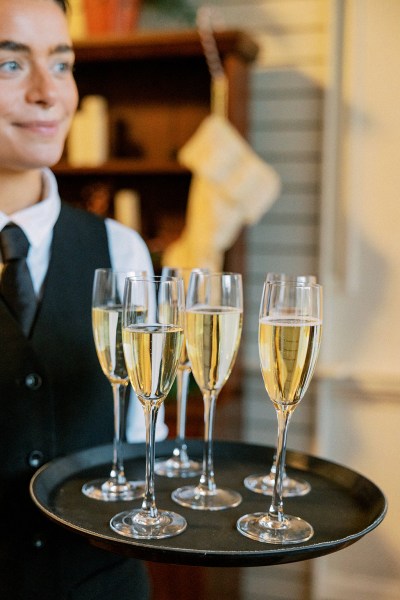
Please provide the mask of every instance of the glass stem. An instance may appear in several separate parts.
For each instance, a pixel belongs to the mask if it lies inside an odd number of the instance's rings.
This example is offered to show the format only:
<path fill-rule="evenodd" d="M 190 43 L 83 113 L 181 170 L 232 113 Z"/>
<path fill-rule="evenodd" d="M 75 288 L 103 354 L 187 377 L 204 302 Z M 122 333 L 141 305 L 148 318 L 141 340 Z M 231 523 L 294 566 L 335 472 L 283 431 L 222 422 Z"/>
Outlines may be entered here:
<path fill-rule="evenodd" d="M 207 492 L 214 492 L 216 488 L 214 477 L 213 444 L 213 432 L 216 402 L 217 398 L 217 394 L 215 393 L 206 392 L 203 397 L 204 405 L 204 443 L 203 466 L 203 470 L 198 487 Z"/>
<path fill-rule="evenodd" d="M 276 451 L 273 457 L 273 461 L 270 472 L 268 476 L 269 479 L 274 479 L 276 474 L 277 468 L 277 458 Z M 285 479 L 287 478 L 285 467 L 284 465 L 283 480 L 283 484 L 285 483 Z"/>
<path fill-rule="evenodd" d="M 272 499 L 269 511 L 269 518 L 277 522 L 277 524 L 283 524 L 284 520 L 283 505 L 283 483 L 285 468 L 286 447 L 288 426 L 292 412 L 292 411 L 287 408 L 280 406 L 276 408 L 278 424 L 278 434 L 276 456 L 276 471 Z"/>
<path fill-rule="evenodd" d="M 124 437 L 125 427 L 125 401 L 126 397 L 127 383 L 122 384 L 112 383 L 113 394 L 114 414 L 114 429 L 113 452 L 113 461 L 110 476 L 118 485 L 122 485 L 126 483 L 126 479 L 124 471 L 123 450 L 122 445 Z"/>
<path fill-rule="evenodd" d="M 159 406 L 148 402 L 144 406 L 144 414 L 146 430 L 146 463 L 145 482 L 146 480 L 144 498 L 142 504 L 142 511 L 145 511 L 150 518 L 156 519 L 158 515 L 155 499 L 154 474 L 155 450 L 155 438 L 156 424 Z"/>
<path fill-rule="evenodd" d="M 177 434 L 175 442 L 179 455 L 183 461 L 188 461 L 187 448 L 185 443 L 186 431 L 186 416 L 187 400 L 189 379 L 191 371 L 190 366 L 186 365 L 179 365 L 176 378 L 177 386 Z"/>

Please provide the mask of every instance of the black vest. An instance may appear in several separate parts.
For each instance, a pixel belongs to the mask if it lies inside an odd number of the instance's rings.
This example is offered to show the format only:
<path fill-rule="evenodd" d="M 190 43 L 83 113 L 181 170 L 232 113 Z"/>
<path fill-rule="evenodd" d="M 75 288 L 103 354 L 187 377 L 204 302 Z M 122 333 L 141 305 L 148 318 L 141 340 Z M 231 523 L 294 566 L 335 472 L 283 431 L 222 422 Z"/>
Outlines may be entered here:
<path fill-rule="evenodd" d="M 39 306 L 30 339 L 24 337 L 17 323 L 1 301 L 0 306 L 0 346 L 3 355 L 0 361 L 0 396 L 3 425 L 0 440 L 1 455 L 0 466 L 2 477 L 28 482 L 35 468 L 57 456 L 100 443 L 110 443 L 112 439 L 112 401 L 111 386 L 101 371 L 95 350 L 91 326 L 91 300 L 94 269 L 111 265 L 104 222 L 93 215 L 63 205 L 55 227 L 50 263 L 44 286 L 43 296 Z"/>
<path fill-rule="evenodd" d="M 35 470 L 49 460 L 84 448 L 113 441 L 113 407 L 111 386 L 101 370 L 94 346 L 91 324 L 91 302 L 93 277 L 95 268 L 111 266 L 105 222 L 94 215 L 63 204 L 54 232 L 50 262 L 43 293 L 30 338 L 26 339 L 4 304 L 0 299 L 0 401 L 1 405 L 0 464 L 0 597 L 30 599 L 81 598 L 64 590 L 67 585 L 75 586 L 80 579 L 87 578 L 88 574 L 119 562 L 119 558 L 94 549 L 74 534 L 66 534 L 40 514 L 29 497 L 29 481 Z M 17 519 L 20 533 L 14 531 Z M 85 588 L 83 595 L 91 592 Z"/>

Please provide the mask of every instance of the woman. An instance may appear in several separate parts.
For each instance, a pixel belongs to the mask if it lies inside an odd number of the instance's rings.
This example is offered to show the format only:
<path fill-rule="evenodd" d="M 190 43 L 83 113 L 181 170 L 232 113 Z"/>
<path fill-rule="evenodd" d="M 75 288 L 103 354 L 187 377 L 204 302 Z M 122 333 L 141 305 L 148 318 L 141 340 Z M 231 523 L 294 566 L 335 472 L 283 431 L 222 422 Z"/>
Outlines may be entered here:
<path fill-rule="evenodd" d="M 34 506 L 29 497 L 29 481 L 36 469 L 55 457 L 112 440 L 112 402 L 109 383 L 102 374 L 95 352 L 90 321 L 91 293 L 94 269 L 100 267 L 153 271 L 149 252 L 139 235 L 112 220 L 104 221 L 93 215 L 63 204 L 59 198 L 55 179 L 49 168 L 60 160 L 68 131 L 77 106 L 78 97 L 73 75 L 74 54 L 66 20 L 67 0 L 0 0 L 0 232 L 12 222 L 18 226 L 29 243 L 27 262 L 36 299 L 29 324 L 22 326 L 6 295 L 7 243 L 0 240 L 1 259 L 0 334 L 0 395 L 2 406 L 0 482 L 0 598 L 28 600 L 138 598 L 146 598 L 148 594 L 146 574 L 141 562 L 121 558 L 92 547 L 82 538 L 50 523 Z"/>

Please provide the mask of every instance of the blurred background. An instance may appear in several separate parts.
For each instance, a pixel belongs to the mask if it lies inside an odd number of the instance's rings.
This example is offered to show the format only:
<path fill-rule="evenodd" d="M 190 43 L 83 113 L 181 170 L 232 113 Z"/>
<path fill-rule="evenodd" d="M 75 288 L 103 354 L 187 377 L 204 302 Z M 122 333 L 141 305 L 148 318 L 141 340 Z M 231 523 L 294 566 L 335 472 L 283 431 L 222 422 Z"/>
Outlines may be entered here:
<path fill-rule="evenodd" d="M 268 271 L 316 275 L 324 286 L 325 314 L 322 348 L 316 376 L 289 429 L 288 447 L 340 462 L 373 480 L 384 491 L 390 505 L 387 517 L 377 529 L 349 548 L 320 559 L 274 567 L 195 570 L 153 565 L 156 598 L 197 598 L 241 600 L 377 600 L 398 600 L 400 585 L 400 482 L 398 472 L 400 410 L 399 327 L 398 308 L 400 293 L 399 191 L 400 187 L 400 1 L 394 0 L 215 0 L 212 5 L 215 28 L 245 31 L 258 46 L 258 53 L 249 65 L 246 138 L 257 154 L 277 171 L 282 182 L 279 196 L 256 224 L 244 228 L 230 252 L 231 262 L 242 265 L 245 291 L 245 326 L 238 366 L 242 379 L 229 402 L 226 398 L 217 409 L 216 436 L 275 445 L 276 418 L 273 407 L 267 399 L 259 367 L 257 341 L 257 319 L 263 281 Z M 144 2 L 136 26 L 138 35 L 149 30 L 158 32 L 195 28 L 195 15 L 202 2 Z M 77 39 L 83 35 L 78 6 L 73 25 Z M 175 583 L 172 590 L 160 583 L 164 575 Z"/>

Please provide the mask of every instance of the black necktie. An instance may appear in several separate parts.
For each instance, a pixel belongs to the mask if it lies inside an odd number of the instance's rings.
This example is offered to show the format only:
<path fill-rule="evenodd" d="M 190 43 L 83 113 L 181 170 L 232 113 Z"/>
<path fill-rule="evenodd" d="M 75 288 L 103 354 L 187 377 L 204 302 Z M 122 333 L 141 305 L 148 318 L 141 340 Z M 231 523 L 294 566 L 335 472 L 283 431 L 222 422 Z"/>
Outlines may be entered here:
<path fill-rule="evenodd" d="M 29 241 L 20 227 L 13 223 L 9 223 L 0 233 L 0 248 L 4 265 L 1 275 L 0 289 L 1 295 L 11 312 L 20 324 L 25 335 L 28 336 L 32 325 L 36 310 L 37 303 L 26 259 L 29 248 Z"/>

